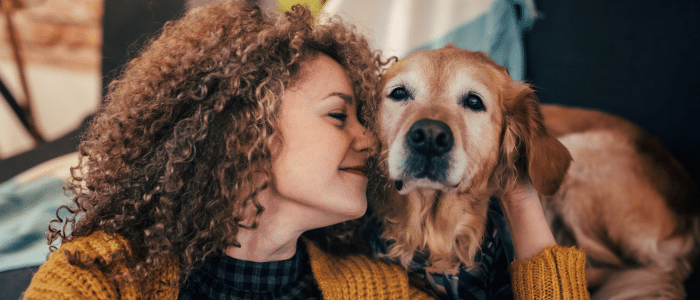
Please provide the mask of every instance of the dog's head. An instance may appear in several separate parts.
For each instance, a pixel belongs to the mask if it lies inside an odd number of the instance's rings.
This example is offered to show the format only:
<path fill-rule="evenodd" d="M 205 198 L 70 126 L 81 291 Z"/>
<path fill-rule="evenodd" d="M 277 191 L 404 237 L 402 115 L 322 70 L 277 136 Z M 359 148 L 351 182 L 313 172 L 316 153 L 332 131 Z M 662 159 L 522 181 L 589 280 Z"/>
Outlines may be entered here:
<path fill-rule="evenodd" d="M 416 52 L 396 62 L 384 75 L 380 92 L 381 99 L 377 111 L 376 123 L 382 147 L 380 160 L 385 172 L 394 182 L 399 193 L 406 194 L 414 189 L 455 190 L 462 192 L 492 190 L 507 191 L 519 180 L 528 175 L 538 192 L 547 195 L 555 193 L 562 181 L 571 159 L 567 150 L 559 141 L 548 134 L 543 124 L 537 97 L 529 85 L 512 79 L 505 68 L 498 65 L 481 52 L 473 52 L 448 46 L 441 49 Z"/>

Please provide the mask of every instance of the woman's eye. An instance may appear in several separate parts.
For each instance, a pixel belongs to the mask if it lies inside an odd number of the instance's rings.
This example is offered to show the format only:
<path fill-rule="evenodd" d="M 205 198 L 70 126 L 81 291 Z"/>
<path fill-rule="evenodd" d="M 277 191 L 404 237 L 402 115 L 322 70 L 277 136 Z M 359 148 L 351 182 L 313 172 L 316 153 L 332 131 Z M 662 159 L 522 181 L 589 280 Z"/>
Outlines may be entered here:
<path fill-rule="evenodd" d="M 329 113 L 329 116 L 335 119 L 339 120 L 343 122 L 345 122 L 348 116 L 347 114 L 343 113 Z"/>
<path fill-rule="evenodd" d="M 465 97 L 462 102 L 462 105 L 466 108 L 468 108 L 475 111 L 485 111 L 485 107 L 482 100 L 478 95 L 470 93 L 470 94 Z"/>
<path fill-rule="evenodd" d="M 392 90 L 388 96 L 390 98 L 395 101 L 402 101 L 410 98 L 411 96 L 408 90 L 404 87 L 397 87 Z"/>

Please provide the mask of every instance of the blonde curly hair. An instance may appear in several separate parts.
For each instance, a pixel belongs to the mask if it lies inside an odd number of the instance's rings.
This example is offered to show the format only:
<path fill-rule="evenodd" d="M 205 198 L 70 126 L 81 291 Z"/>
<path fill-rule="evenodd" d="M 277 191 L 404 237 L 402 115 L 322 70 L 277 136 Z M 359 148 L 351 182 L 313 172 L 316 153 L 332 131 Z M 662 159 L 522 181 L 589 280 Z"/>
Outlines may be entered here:
<path fill-rule="evenodd" d="M 130 261 L 135 271 L 130 274 L 111 274 L 139 280 L 174 258 L 179 263 L 181 279 L 201 260 L 232 245 L 239 245 L 236 236 L 242 224 L 255 224 L 264 210 L 254 196 L 270 184 L 270 146 L 277 130 L 275 121 L 283 91 L 298 82 L 302 65 L 320 53 L 330 56 L 346 69 L 351 79 L 356 97 L 361 104 L 376 97 L 379 76 L 385 65 L 378 52 L 373 52 L 364 37 L 337 18 L 317 25 L 307 7 L 296 6 L 276 19 L 267 15 L 256 5 L 243 1 L 228 1 L 194 9 L 179 20 L 167 23 L 158 37 L 150 42 L 136 59 L 130 61 L 118 79 L 111 83 L 103 106 L 91 124 L 79 147 L 81 162 L 72 170 L 72 180 L 67 189 L 75 194 L 72 205 L 62 206 L 71 215 L 64 220 L 57 216 L 50 226 L 49 244 L 58 239 L 64 242 L 99 231 L 119 235 L 127 240 L 132 250 L 130 254 L 113 253 Z M 70 262 L 77 265 L 90 265 L 109 270 L 102 262 L 80 260 L 80 253 L 68 253 Z M 258 209 L 252 220 L 245 220 L 245 210 L 252 205 Z M 254 186 L 253 174 L 266 174 L 265 184 Z M 347 237 L 329 229 L 325 238 Z M 336 229 L 346 231 L 354 227 L 342 223 Z M 370 110 L 365 106 L 360 112 L 362 118 Z"/>

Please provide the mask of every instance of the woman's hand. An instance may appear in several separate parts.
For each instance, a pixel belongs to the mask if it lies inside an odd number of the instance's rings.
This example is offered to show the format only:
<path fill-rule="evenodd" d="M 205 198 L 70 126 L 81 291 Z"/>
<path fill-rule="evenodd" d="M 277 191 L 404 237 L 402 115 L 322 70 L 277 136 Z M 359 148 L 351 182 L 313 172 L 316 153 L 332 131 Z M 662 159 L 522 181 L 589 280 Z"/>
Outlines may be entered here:
<path fill-rule="evenodd" d="M 500 199 L 500 203 L 504 212 L 509 229 L 514 248 L 515 256 L 516 260 L 528 259 L 539 253 L 547 247 L 557 245 L 545 216 L 539 199 L 539 195 L 532 185 L 529 179 L 520 182 L 510 193 L 505 195 Z"/>

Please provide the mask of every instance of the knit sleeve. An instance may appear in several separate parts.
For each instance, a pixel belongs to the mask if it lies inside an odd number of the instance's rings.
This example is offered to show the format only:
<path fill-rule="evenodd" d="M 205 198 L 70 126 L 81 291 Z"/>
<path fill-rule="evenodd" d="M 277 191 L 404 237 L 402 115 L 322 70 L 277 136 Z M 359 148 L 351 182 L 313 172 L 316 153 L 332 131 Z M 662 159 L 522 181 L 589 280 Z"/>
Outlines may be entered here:
<path fill-rule="evenodd" d="M 68 262 L 65 251 L 75 252 L 79 250 L 82 261 L 98 259 L 109 265 L 112 271 L 119 274 L 124 274 L 128 270 L 123 260 L 113 261 L 111 255 L 117 251 L 131 252 L 126 240 L 117 235 L 109 235 L 98 230 L 89 236 L 81 237 L 63 245 L 51 255 L 47 262 L 43 264 L 33 278 L 23 297 L 24 300 L 43 299 L 57 300 L 68 299 L 115 299 L 125 300 L 148 299 L 177 299 L 178 286 L 170 283 L 177 281 L 179 270 L 178 264 L 171 260 L 159 269 L 154 271 L 143 280 L 136 281 L 126 280 L 111 280 L 96 267 L 86 268 L 73 265 Z"/>
<path fill-rule="evenodd" d="M 427 293 L 413 286 L 409 286 L 408 299 L 415 300 L 427 300 L 436 299 L 431 296 L 427 294 Z"/>
<path fill-rule="evenodd" d="M 119 299 L 116 288 L 102 273 L 97 270 L 87 270 L 70 264 L 67 260 L 65 253 L 68 247 L 62 247 L 52 254 L 46 263 L 44 263 L 33 277 L 31 282 L 23 297 L 24 300 L 45 299 L 57 300 L 68 299 Z"/>
<path fill-rule="evenodd" d="M 515 299 L 569 299 L 574 300 L 590 298 L 585 277 L 585 265 L 586 261 L 585 252 L 573 247 L 552 246 L 545 249 L 534 257 L 526 260 L 513 262 L 510 267 L 513 293 Z"/>

